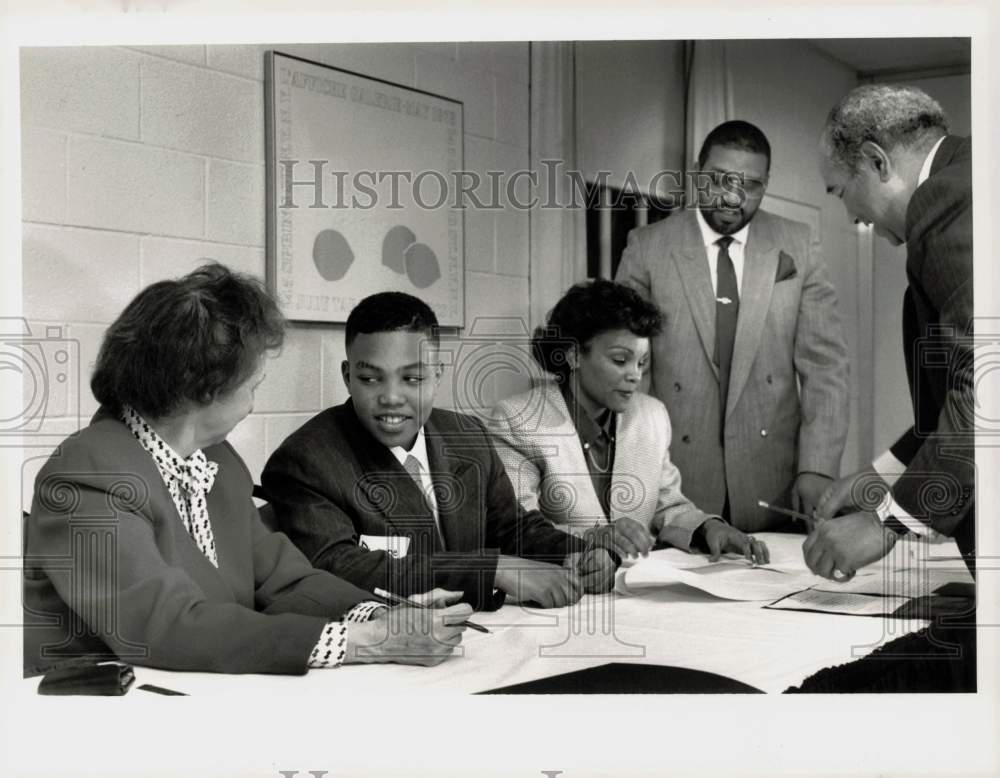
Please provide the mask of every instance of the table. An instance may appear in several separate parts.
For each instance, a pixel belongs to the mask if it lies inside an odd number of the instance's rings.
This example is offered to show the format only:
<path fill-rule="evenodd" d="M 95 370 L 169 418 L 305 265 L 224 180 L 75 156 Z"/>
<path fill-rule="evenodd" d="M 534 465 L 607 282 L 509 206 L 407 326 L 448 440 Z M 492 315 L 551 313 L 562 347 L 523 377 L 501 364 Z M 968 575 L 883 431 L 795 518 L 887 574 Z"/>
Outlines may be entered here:
<path fill-rule="evenodd" d="M 353 665 L 327 671 L 310 671 L 306 676 L 239 676 L 204 673 L 183 673 L 136 667 L 136 685 L 149 684 L 198 696 L 217 696 L 258 700 L 267 695 L 350 695 L 470 694 L 615 662 L 670 666 L 718 673 L 766 692 L 780 693 L 822 669 L 856 660 L 890 641 L 928 625 L 926 620 L 854 616 L 763 609 L 764 602 L 724 601 L 682 585 L 671 585 L 636 596 L 588 595 L 572 607 L 540 611 L 512 604 L 492 613 L 476 613 L 475 620 L 492 630 L 490 635 L 467 630 L 456 656 L 433 668 L 398 665 Z M 901 541 L 890 555 L 877 564 L 886 573 L 906 568 L 909 585 L 972 580 L 961 562 L 926 560 L 926 553 L 949 558 L 958 555 L 953 542 L 930 547 Z M 757 533 L 771 548 L 773 560 L 805 569 L 801 554 L 802 535 Z M 701 564 L 702 558 L 673 549 L 654 552 L 688 564 Z M 25 680 L 34 692 L 38 678 Z"/>

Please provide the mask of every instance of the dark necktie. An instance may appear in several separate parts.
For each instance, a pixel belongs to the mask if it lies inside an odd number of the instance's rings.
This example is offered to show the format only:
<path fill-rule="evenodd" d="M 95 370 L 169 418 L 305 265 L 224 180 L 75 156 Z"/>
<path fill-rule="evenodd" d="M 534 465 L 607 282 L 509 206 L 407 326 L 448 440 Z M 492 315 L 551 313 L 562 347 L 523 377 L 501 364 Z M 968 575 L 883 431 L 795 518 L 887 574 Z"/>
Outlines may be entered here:
<path fill-rule="evenodd" d="M 720 403 L 721 409 L 720 440 L 724 441 L 725 420 L 731 367 L 739 310 L 739 290 L 735 270 L 728 249 L 733 241 L 732 236 L 724 236 L 715 241 L 719 247 L 717 258 L 716 327 L 716 347 L 715 360 L 719 370 Z"/>

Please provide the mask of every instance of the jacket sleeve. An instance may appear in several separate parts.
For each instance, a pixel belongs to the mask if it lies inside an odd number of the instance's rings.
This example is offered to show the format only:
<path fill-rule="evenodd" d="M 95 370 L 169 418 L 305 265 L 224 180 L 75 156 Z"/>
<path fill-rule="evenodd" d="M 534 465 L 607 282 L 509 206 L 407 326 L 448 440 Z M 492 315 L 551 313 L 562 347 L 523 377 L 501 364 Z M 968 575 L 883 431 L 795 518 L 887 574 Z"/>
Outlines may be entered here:
<path fill-rule="evenodd" d="M 544 463 L 530 455 L 529 446 L 522 436 L 517 433 L 512 424 L 506 406 L 502 402 L 493 409 L 489 427 L 494 446 L 510 481 L 518 503 L 524 511 L 540 511 L 540 501 L 539 497 Z"/>
<path fill-rule="evenodd" d="M 28 528 L 28 545 L 34 559 L 38 559 L 63 602 L 115 653 L 133 662 L 167 669 L 235 673 L 279 673 L 300 674 L 306 672 L 308 657 L 326 622 L 342 615 L 336 608 L 328 608 L 322 616 L 293 613 L 265 614 L 236 603 L 211 602 L 182 566 L 163 557 L 151 519 L 141 513 L 138 502 L 122 492 L 122 477 L 86 474 L 85 479 L 44 470 L 40 475 Z M 270 574 L 262 576 L 265 585 L 287 571 L 287 557 L 276 557 Z"/>
<path fill-rule="evenodd" d="M 313 567 L 306 558 L 283 533 L 268 530 L 256 515 L 253 525 L 253 555 L 255 582 L 255 601 L 257 609 L 267 613 L 299 613 L 332 618 L 331 614 L 342 615 L 359 603 L 374 598 L 371 594 L 330 573 Z"/>
<path fill-rule="evenodd" d="M 894 457 L 906 467 L 912 462 L 921 446 L 922 440 L 917 436 L 914 425 L 907 430 L 891 445 L 890 450 Z"/>
<path fill-rule="evenodd" d="M 502 554 L 532 559 L 558 564 L 562 564 L 567 554 L 584 550 L 585 544 L 581 539 L 558 529 L 541 514 L 537 508 L 525 509 L 519 501 L 501 459 L 490 443 L 487 434 L 484 429 L 484 449 L 488 456 L 487 521 L 487 545 L 497 544 Z"/>
<path fill-rule="evenodd" d="M 801 419 L 798 438 L 798 472 L 813 472 L 835 478 L 839 475 L 841 459 L 846 441 L 849 419 L 849 367 L 847 350 L 837 309 L 836 293 L 828 277 L 827 270 L 817 247 L 811 244 L 807 230 L 803 242 L 809 256 L 802 269 L 804 275 L 798 313 L 793 355 L 794 365 L 800 384 Z"/>
<path fill-rule="evenodd" d="M 496 552 L 471 554 L 436 552 L 412 542 L 406 556 L 398 558 L 382 550 L 370 550 L 359 545 L 360 533 L 356 526 L 356 486 L 354 477 L 335 477 L 336 467 L 330 462 L 321 462 L 318 455 L 293 441 L 280 447 L 267 462 L 262 475 L 262 487 L 273 505 L 277 524 L 313 565 L 368 590 L 380 588 L 405 596 L 439 587 L 465 593 L 464 599 L 478 609 L 493 608 L 492 586 L 496 563 Z M 486 578 L 489 583 L 489 596 L 481 595 L 486 589 Z M 342 466 L 338 472 L 349 472 Z"/>
<path fill-rule="evenodd" d="M 901 458 L 908 468 L 892 487 L 895 501 L 912 516 L 945 535 L 953 535 L 974 504 L 975 483 L 974 438 L 976 425 L 974 314 L 972 266 L 972 188 L 932 177 L 917 192 L 911 205 L 913 223 L 908 230 L 908 253 L 919 261 L 908 263 L 911 285 L 928 298 L 928 304 L 939 313 L 934 332 L 916 333 L 913 349 L 914 371 L 944 370 L 945 393 L 934 429 L 911 431 L 892 448 L 906 454 L 906 443 L 921 443 L 909 459 Z"/>

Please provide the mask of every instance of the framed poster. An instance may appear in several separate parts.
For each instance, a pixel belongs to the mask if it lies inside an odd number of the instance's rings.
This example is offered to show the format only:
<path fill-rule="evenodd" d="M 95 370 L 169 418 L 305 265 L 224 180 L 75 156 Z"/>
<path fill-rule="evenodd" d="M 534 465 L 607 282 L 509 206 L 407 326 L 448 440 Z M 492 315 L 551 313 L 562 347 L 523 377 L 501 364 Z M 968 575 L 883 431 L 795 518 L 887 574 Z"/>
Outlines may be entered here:
<path fill-rule="evenodd" d="M 409 292 L 430 304 L 442 325 L 464 327 L 464 225 L 457 179 L 463 166 L 463 106 L 460 102 L 276 52 L 267 52 L 265 66 L 267 229 L 267 281 L 285 316 L 292 321 L 343 323 L 356 303 L 371 293 L 388 290 Z"/>

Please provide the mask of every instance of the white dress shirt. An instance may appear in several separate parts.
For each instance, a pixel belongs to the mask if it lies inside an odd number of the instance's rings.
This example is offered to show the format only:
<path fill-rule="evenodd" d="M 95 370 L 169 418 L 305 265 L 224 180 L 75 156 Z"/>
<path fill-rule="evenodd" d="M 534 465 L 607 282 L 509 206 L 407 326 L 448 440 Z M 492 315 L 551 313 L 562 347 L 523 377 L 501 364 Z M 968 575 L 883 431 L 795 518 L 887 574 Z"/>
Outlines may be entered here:
<path fill-rule="evenodd" d="M 719 246 L 715 243 L 724 235 L 715 231 L 705 220 L 700 209 L 695 209 L 697 220 L 705 247 L 713 289 L 713 295 L 717 295 L 718 282 L 717 277 L 717 261 Z M 729 256 L 733 264 L 738 286 L 742 295 L 742 285 L 746 245 L 750 225 L 748 224 L 730 236 L 733 240 L 728 249 Z"/>

